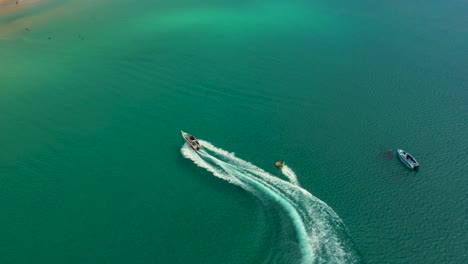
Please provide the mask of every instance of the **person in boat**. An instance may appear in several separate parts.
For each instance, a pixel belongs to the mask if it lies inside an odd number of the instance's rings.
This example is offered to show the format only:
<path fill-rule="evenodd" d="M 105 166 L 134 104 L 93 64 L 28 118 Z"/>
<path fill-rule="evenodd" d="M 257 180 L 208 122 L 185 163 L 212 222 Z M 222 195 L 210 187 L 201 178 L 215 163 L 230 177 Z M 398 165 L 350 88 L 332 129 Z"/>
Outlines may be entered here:
<path fill-rule="evenodd" d="M 279 168 L 281 168 L 285 166 L 285 162 L 283 161 L 279 161 L 274 164 Z"/>

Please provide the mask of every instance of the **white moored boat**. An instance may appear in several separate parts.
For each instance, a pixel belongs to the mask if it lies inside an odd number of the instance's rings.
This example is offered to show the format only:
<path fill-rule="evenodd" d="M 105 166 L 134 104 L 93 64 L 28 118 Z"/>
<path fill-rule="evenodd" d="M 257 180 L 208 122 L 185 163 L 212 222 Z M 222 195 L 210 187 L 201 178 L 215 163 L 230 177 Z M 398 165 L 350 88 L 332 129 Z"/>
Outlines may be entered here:
<path fill-rule="evenodd" d="M 199 141 L 193 136 L 183 131 L 181 131 L 183 137 L 187 143 L 188 144 L 195 150 L 199 150 L 201 147 L 201 145 Z"/>
<path fill-rule="evenodd" d="M 397 153 L 399 157 L 402 161 L 406 165 L 411 169 L 418 169 L 420 165 L 412 155 L 408 153 L 401 149 L 397 149 Z"/>

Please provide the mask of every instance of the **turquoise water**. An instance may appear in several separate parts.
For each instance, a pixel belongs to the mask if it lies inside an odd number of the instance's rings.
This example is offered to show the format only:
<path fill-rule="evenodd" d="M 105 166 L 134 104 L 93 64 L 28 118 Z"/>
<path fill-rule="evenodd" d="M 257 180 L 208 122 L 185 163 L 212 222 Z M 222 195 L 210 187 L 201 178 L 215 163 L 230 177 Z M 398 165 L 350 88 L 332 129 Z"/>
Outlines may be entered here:
<path fill-rule="evenodd" d="M 461 263 L 467 259 L 468 127 L 468 41 L 466 34 L 468 5 L 462 1 L 447 3 L 436 1 L 393 1 L 389 4 L 364 1 L 182 1 L 23 1 L 17 7 L 13 1 L 0 1 L 0 208 L 0 263 L 310 263 Z M 400 147 L 412 153 L 422 165 L 418 172 L 409 171 L 396 157 L 385 153 Z M 195 154 L 184 147 L 180 128 L 204 140 L 208 147 L 203 154 Z M 277 160 L 285 160 L 291 171 L 282 171 L 273 166 Z M 299 185 L 291 184 L 291 177 L 296 176 Z"/>

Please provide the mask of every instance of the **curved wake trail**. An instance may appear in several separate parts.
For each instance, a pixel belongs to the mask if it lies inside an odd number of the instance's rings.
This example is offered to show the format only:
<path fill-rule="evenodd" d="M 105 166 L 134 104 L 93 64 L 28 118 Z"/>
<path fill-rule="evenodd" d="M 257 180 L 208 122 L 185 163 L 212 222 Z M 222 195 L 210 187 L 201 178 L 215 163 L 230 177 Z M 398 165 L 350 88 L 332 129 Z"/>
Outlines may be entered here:
<path fill-rule="evenodd" d="M 288 178 L 291 183 L 295 185 L 300 186 L 299 182 L 298 182 L 296 174 L 293 172 L 291 168 L 286 165 L 287 166 L 282 167 L 281 170 L 284 175 Z"/>
<path fill-rule="evenodd" d="M 193 161 L 199 166 L 211 172 L 215 176 L 234 184 L 262 199 L 274 200 L 287 214 L 291 220 L 296 232 L 302 258 L 302 263 L 356 263 L 360 261 L 359 257 L 342 221 L 334 211 L 326 204 L 298 185 L 297 178 L 292 170 L 286 167 L 281 170 L 287 176 L 291 183 L 275 177 L 258 167 L 237 157 L 233 154 L 216 147 L 208 142 L 200 140 L 204 149 L 197 152 L 185 144 L 181 150 L 183 156 Z"/>

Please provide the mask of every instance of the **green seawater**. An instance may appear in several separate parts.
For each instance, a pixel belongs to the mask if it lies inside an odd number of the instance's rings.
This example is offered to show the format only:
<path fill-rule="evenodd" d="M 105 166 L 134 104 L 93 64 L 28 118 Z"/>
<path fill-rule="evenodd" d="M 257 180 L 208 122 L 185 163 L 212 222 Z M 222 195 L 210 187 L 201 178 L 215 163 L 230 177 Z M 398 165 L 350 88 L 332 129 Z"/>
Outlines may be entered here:
<path fill-rule="evenodd" d="M 310 1 L 192 1 L 105 1 L 23 1 L 16 8 L 14 1 L 0 1 L 0 263 L 386 263 L 465 263 L 467 258 L 468 205 L 468 4 L 464 1 Z M 183 130 L 214 146 L 204 154 L 195 154 L 185 147 L 179 130 Z M 409 151 L 422 163 L 419 172 L 410 171 L 394 156 L 397 147 Z M 293 170 L 301 187 L 294 187 L 274 164 L 281 159 Z M 221 176 L 206 169 L 208 165 L 227 174 Z M 197 156 L 209 164 L 194 164 Z"/>

